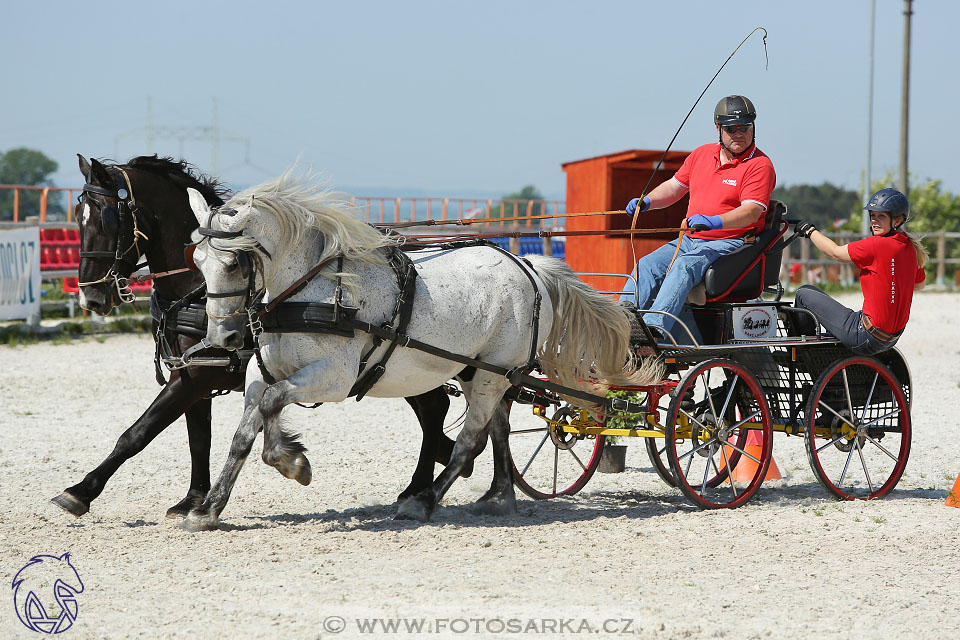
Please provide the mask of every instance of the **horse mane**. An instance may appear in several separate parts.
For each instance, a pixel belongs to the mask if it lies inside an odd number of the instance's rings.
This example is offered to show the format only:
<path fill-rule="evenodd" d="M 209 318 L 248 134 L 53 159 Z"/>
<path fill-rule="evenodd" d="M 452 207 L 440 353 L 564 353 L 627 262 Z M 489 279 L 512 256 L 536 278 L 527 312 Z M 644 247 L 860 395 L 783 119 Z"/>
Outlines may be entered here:
<path fill-rule="evenodd" d="M 318 262 L 341 254 L 344 258 L 384 265 L 388 261 L 379 248 L 393 244 L 393 240 L 359 219 L 356 208 L 346 195 L 332 190 L 327 183 L 308 172 L 295 173 L 293 166 L 280 176 L 235 194 L 226 202 L 226 207 L 240 211 L 252 207 L 259 212 L 268 213 L 267 219 L 250 219 L 251 224 L 269 224 L 280 230 L 282 249 L 278 252 L 280 256 L 303 241 L 307 232 L 311 231 L 323 236 L 323 248 Z M 227 240 L 218 240 L 217 245 L 226 248 L 250 249 L 254 240 L 246 236 Z M 326 273 L 320 274 L 332 278 L 335 274 Z"/>
<path fill-rule="evenodd" d="M 160 157 L 154 154 L 147 156 L 140 156 L 130 159 L 125 165 L 130 168 L 144 171 L 169 178 L 176 184 L 184 189 L 193 188 L 201 193 L 210 206 L 221 206 L 226 198 L 230 196 L 230 190 L 223 186 L 219 179 L 203 174 L 194 166 L 184 160 L 177 160 L 170 157 Z"/>

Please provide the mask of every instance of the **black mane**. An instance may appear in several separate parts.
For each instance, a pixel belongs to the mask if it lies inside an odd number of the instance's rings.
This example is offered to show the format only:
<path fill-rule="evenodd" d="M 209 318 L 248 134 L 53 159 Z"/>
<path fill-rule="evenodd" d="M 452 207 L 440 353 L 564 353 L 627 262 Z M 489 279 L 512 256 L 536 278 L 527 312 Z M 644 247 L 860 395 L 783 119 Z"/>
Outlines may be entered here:
<path fill-rule="evenodd" d="M 159 157 L 155 153 L 154 155 L 134 157 L 126 163 L 127 167 L 166 176 L 184 188 L 192 188 L 197 189 L 211 206 L 221 206 L 230 195 L 230 191 L 220 183 L 218 179 L 204 175 L 194 166 L 183 160 L 176 160 L 170 157 Z"/>

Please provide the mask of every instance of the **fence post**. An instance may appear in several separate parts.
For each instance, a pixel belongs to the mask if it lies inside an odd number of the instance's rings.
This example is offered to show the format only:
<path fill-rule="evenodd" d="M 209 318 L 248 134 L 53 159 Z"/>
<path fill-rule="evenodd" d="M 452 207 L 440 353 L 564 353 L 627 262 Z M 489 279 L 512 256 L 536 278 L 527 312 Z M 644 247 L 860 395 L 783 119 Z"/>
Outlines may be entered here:
<path fill-rule="evenodd" d="M 19 189 L 14 187 L 13 192 L 13 213 L 12 222 L 19 222 Z"/>
<path fill-rule="evenodd" d="M 946 248 L 946 240 L 945 231 L 941 230 L 938 234 L 937 245 L 937 257 L 936 280 L 936 286 L 944 286 L 945 270 Z"/>
<path fill-rule="evenodd" d="M 520 255 L 520 237 L 509 237 L 509 252 L 515 255 Z M 519 232 L 519 225 L 517 222 L 513 222 L 510 228 L 512 232 Z"/>

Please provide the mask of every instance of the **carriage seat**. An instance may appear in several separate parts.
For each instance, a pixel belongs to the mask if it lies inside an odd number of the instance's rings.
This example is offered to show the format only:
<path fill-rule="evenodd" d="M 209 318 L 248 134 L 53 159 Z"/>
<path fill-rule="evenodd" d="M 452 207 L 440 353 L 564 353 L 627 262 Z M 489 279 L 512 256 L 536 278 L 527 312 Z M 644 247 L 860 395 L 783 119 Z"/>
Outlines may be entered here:
<path fill-rule="evenodd" d="M 703 281 L 707 302 L 740 302 L 760 297 L 765 287 L 777 285 L 779 278 L 783 245 L 778 243 L 789 227 L 783 219 L 787 211 L 786 204 L 776 200 L 771 200 L 763 230 L 757 235 L 754 243 L 745 245 L 743 249 L 735 253 L 721 257 L 708 268 Z"/>

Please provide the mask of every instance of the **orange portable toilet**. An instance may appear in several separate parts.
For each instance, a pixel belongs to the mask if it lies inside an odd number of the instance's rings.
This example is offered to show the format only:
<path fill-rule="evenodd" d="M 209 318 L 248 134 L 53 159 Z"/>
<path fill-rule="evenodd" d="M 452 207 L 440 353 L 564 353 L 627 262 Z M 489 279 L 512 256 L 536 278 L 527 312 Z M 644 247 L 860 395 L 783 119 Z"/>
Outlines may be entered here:
<path fill-rule="evenodd" d="M 566 163 L 561 165 L 567 177 L 566 208 L 568 213 L 623 210 L 631 198 L 640 196 L 664 151 L 653 150 L 628 150 L 620 152 Z M 629 235 L 567 236 L 565 260 L 575 272 L 630 273 L 634 267 Z M 573 217 L 565 219 L 567 231 L 630 229 L 632 219 L 623 212 L 599 216 Z M 667 208 L 641 214 L 636 228 L 678 228 L 686 213 L 689 196 L 684 196 L 681 200 Z M 650 189 L 672 177 L 690 152 L 686 151 L 672 151 L 667 154 L 652 183 Z M 634 242 L 637 259 L 677 236 L 672 233 L 651 235 L 636 235 Z M 599 290 L 620 290 L 625 282 L 623 278 L 599 277 L 585 277 L 587 283 Z"/>

